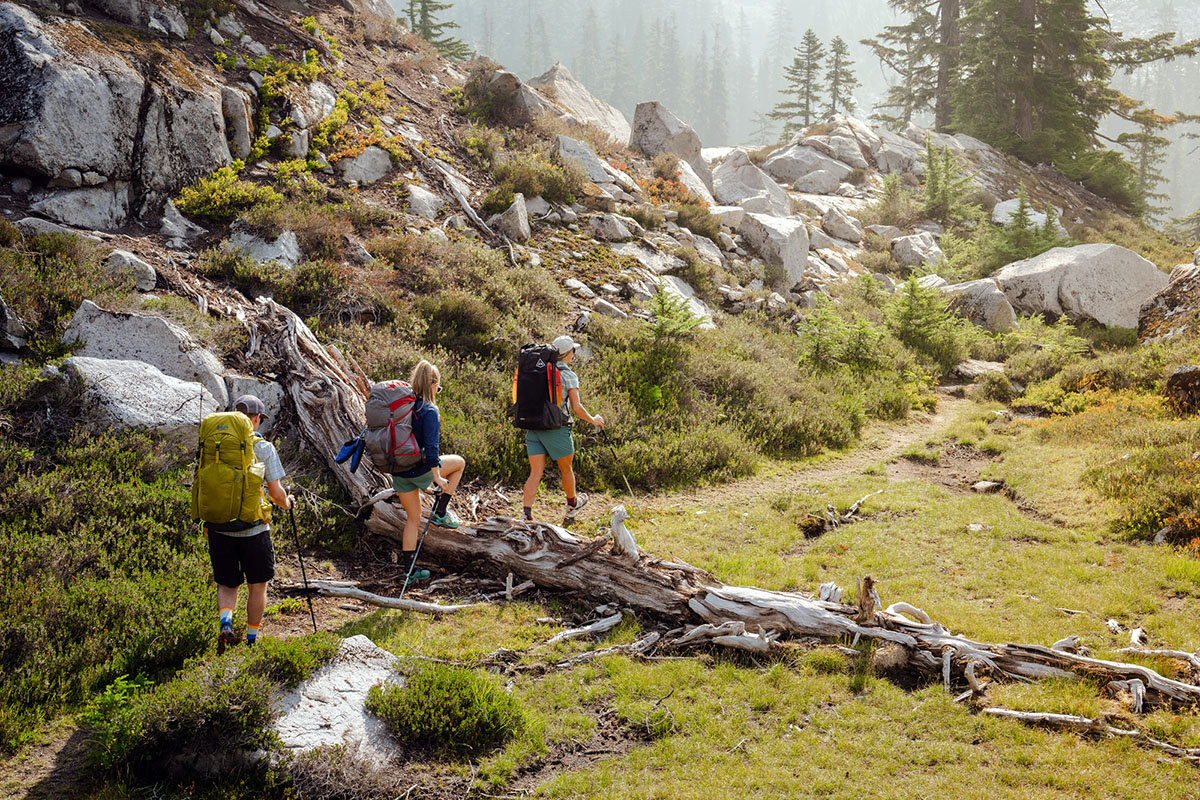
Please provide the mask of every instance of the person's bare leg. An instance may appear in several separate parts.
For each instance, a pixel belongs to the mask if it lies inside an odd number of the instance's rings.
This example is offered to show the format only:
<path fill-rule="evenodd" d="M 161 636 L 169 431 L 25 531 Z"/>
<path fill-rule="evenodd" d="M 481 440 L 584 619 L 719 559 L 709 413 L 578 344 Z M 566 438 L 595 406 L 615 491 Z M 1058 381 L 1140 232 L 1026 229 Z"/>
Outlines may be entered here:
<path fill-rule="evenodd" d="M 524 486 L 523 497 L 523 505 L 526 507 L 532 507 L 537 495 L 538 488 L 544 472 L 547 457 L 544 453 L 537 455 L 528 455 L 530 466 L 530 474 Z"/>
<path fill-rule="evenodd" d="M 416 548 L 422 512 L 419 491 L 414 490 L 409 492 L 397 493 L 406 514 L 406 520 L 402 536 L 402 551 L 411 552 Z"/>
<path fill-rule="evenodd" d="M 256 627 L 261 625 L 266 603 L 267 589 L 267 583 L 248 584 L 247 611 L 247 624 Z"/>
<path fill-rule="evenodd" d="M 219 610 L 226 608 L 236 611 L 239 587 L 229 587 L 218 584 L 217 593 L 218 604 Z"/>
<path fill-rule="evenodd" d="M 557 464 L 560 471 L 562 482 L 562 486 L 567 498 L 572 498 L 576 496 L 576 485 L 575 478 L 572 467 L 573 459 L 573 454 L 557 460 Z"/>
<path fill-rule="evenodd" d="M 440 457 L 441 463 L 440 471 L 442 476 L 448 483 L 448 492 L 452 495 L 456 491 L 463 476 L 465 468 L 465 460 L 462 456 L 454 455 L 444 455 Z"/>

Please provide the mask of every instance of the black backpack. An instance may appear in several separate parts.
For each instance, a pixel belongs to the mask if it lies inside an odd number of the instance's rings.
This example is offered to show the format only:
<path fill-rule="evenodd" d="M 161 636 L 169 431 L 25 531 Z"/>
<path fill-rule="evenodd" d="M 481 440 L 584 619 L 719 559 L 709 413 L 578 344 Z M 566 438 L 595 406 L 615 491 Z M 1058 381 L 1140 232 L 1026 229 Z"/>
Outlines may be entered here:
<path fill-rule="evenodd" d="M 559 356 L 557 350 L 550 344 L 527 344 L 520 349 L 517 369 L 514 374 L 513 385 L 514 423 L 517 428 L 533 430 L 551 430 L 572 424 L 570 418 L 561 408 L 563 393 L 560 373 L 557 367 Z"/>

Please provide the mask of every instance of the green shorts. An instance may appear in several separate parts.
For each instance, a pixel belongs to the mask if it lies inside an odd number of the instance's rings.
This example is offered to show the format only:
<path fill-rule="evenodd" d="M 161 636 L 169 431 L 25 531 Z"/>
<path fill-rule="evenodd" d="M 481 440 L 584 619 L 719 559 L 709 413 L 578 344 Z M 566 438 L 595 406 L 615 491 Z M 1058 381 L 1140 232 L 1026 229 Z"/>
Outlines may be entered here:
<path fill-rule="evenodd" d="M 525 442 L 528 455 L 548 455 L 554 462 L 573 454 L 575 449 L 569 425 L 555 429 L 547 430 L 525 430 Z"/>
<path fill-rule="evenodd" d="M 393 488 L 398 493 L 403 493 L 415 491 L 421 491 L 428 488 L 432 484 L 433 480 L 432 472 L 431 470 L 415 477 L 402 477 L 397 475 L 393 475 Z"/>

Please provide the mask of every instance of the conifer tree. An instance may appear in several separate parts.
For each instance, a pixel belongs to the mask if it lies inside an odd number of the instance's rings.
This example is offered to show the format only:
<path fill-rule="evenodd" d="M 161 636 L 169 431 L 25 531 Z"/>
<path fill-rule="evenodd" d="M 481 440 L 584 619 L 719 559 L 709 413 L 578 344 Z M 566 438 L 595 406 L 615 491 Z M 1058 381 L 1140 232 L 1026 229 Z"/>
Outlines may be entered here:
<path fill-rule="evenodd" d="M 1160 134 L 1177 122 L 1176 118 L 1161 115 L 1149 109 L 1142 108 L 1132 113 L 1131 118 L 1138 126 L 1138 131 L 1120 134 L 1117 141 L 1130 149 L 1133 155 L 1133 165 L 1137 172 L 1136 184 L 1138 192 L 1146 199 L 1146 213 L 1153 218 L 1159 217 L 1168 209 L 1161 203 L 1169 197 L 1157 189 L 1166 179 L 1161 171 L 1161 167 L 1166 157 L 1166 151 L 1172 142 Z"/>
<path fill-rule="evenodd" d="M 445 31 L 460 27 L 454 21 L 438 22 L 437 13 L 453 7 L 451 3 L 439 2 L 435 0 L 408 0 L 407 13 L 410 29 L 414 33 L 431 44 L 445 57 L 456 60 L 465 60 L 471 56 L 471 48 L 461 40 L 448 35 Z"/>
<path fill-rule="evenodd" d="M 840 37 L 835 37 L 831 44 L 828 67 L 825 77 L 829 100 L 825 108 L 826 116 L 841 113 L 852 113 L 857 105 L 852 92 L 861 86 L 855 75 L 847 43 Z"/>
<path fill-rule="evenodd" d="M 728 96 L 726 77 L 726 63 L 729 53 L 722 43 L 720 26 L 714 26 L 712 61 L 708 73 L 708 90 L 706 100 L 700 107 L 703 112 L 706 138 L 715 143 L 726 141 L 728 136 L 727 122 Z"/>
<path fill-rule="evenodd" d="M 821 81 L 821 71 L 825 54 L 823 45 L 812 29 L 807 29 L 800 47 L 795 48 L 795 55 L 791 64 L 783 69 L 787 87 L 780 92 L 791 99 L 778 103 L 769 115 L 771 119 L 783 121 L 784 125 L 780 135 L 782 140 L 790 139 L 794 134 L 815 122 L 824 87 Z"/>
<path fill-rule="evenodd" d="M 888 89 L 887 101 L 878 108 L 897 109 L 895 114 L 876 113 L 876 117 L 898 128 L 910 121 L 914 113 L 929 109 L 935 112 L 935 130 L 946 131 L 952 120 L 952 91 L 958 76 L 961 34 L 960 29 L 961 12 L 974 0 L 889 0 L 889 5 L 896 11 L 910 17 L 905 24 L 886 27 L 877 38 L 862 40 L 875 54 L 882 64 L 897 73 L 898 81 Z"/>

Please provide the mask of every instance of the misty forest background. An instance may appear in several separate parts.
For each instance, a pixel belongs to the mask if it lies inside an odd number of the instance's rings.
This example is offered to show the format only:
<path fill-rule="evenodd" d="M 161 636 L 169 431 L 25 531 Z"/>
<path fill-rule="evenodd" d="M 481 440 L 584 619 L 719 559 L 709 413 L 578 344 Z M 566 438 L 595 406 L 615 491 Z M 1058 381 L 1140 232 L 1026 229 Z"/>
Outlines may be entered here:
<path fill-rule="evenodd" d="M 826 52 L 835 36 L 847 42 L 859 86 L 854 92 L 855 115 L 866 120 L 878 109 L 896 75 L 883 67 L 863 40 L 878 36 L 885 27 L 904 24 L 906 18 L 892 10 L 886 0 L 654 0 L 459 0 L 439 15 L 460 27 L 452 32 L 478 53 L 490 57 L 525 78 L 535 77 L 560 60 L 591 92 L 619 108 L 631 120 L 636 103 L 658 99 L 696 129 L 706 146 L 767 144 L 779 140 L 782 123 L 767 116 L 784 97 L 785 69 L 809 28 L 823 41 Z M 1200 114 L 1200 58 L 1182 58 L 1167 62 L 1157 62 L 1114 75 L 1113 86 L 1164 115 Z M 1161 136 L 1171 141 L 1163 162 L 1159 221 L 1189 215 L 1200 208 L 1200 159 L 1196 157 L 1200 124 L 1171 125 Z M 1091 14 L 1110 18 L 1113 29 L 1132 37 L 1174 31 L 1178 42 L 1200 37 L 1200 15 L 1189 13 L 1188 0 L 1107 0 L 1089 7 Z M 1112 139 L 1137 129 L 1133 124 L 1110 115 L 1099 132 Z M 931 112 L 913 118 L 918 125 L 933 126 Z M 400 12 L 405 0 L 391 0 Z"/>

